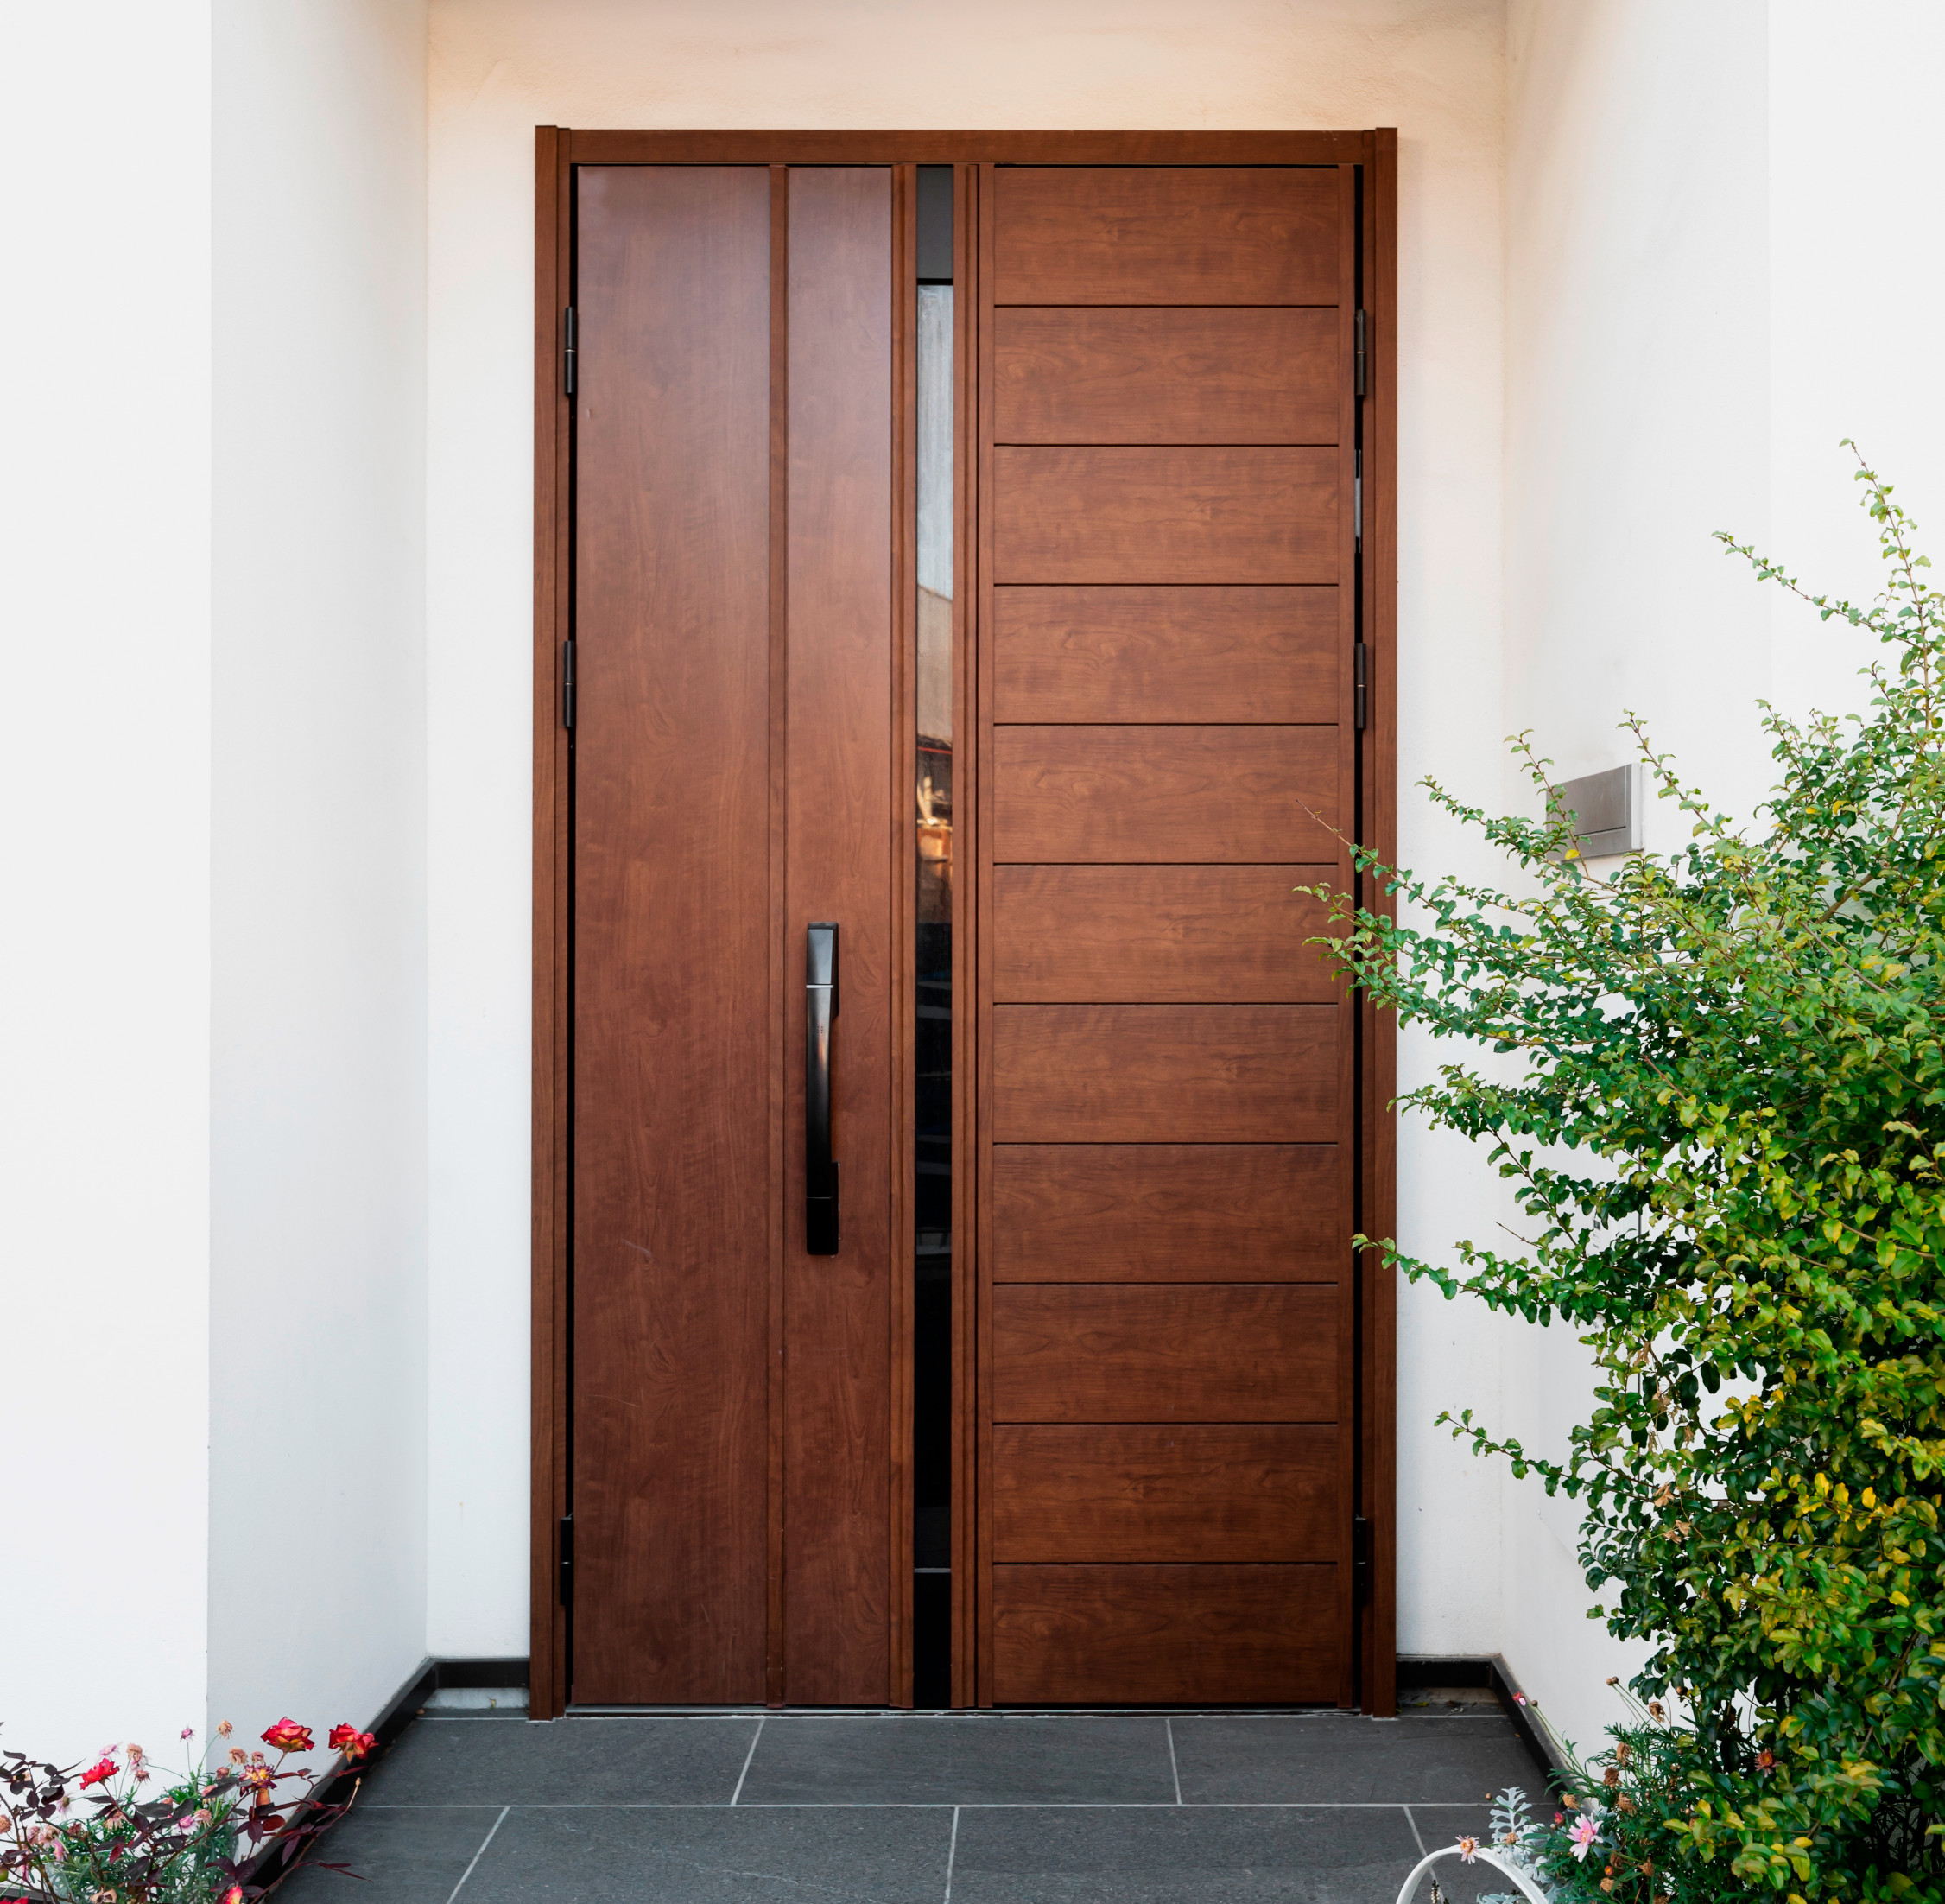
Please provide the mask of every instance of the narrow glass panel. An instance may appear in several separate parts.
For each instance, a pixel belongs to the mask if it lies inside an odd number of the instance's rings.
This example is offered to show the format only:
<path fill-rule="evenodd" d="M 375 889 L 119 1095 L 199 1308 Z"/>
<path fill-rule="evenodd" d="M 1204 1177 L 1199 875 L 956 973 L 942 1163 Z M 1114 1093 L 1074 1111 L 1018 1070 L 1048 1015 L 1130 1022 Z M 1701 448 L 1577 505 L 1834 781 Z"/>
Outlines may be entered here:
<path fill-rule="evenodd" d="M 953 314 L 951 168 L 920 168 L 918 196 L 917 415 L 917 642 L 915 1223 L 916 1235 L 914 1395 L 914 1699 L 918 1705 L 944 1705 L 950 1700 L 952 1241 L 952 1064 L 953 540 Z"/>

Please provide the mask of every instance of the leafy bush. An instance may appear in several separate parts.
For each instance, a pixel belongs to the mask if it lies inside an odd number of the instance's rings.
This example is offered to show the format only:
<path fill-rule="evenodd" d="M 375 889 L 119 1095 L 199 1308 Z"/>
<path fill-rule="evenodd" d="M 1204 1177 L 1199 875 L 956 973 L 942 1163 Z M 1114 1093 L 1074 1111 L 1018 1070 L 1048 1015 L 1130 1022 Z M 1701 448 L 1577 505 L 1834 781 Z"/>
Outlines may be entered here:
<path fill-rule="evenodd" d="M 1586 1501 L 1580 1555 L 1611 1633 L 1651 1645 L 1633 1689 L 1644 1699 L 1682 1698 L 1694 1723 L 1669 1734 L 1678 1797 L 1662 1828 L 1679 1869 L 1724 1894 L 1780 1894 L 1792 1900 L 1945 1899 L 1942 1467 L 1945 1463 L 1945 598 L 1930 589 L 1890 487 L 1859 468 L 1891 580 L 1874 606 L 1804 595 L 1821 617 L 1872 631 L 1885 645 L 1865 715 L 1795 723 L 1764 707 L 1779 776 L 1758 827 L 1739 830 L 1685 784 L 1630 718 L 1657 795 L 1691 817 L 1685 849 L 1631 856 L 1611 879 L 1591 877 L 1574 856 L 1570 819 L 1489 818 L 1431 784 L 1433 799 L 1505 852 L 1518 870 L 1506 892 L 1453 878 L 1428 882 L 1359 854 L 1359 865 L 1428 924 L 1398 923 L 1335 896 L 1332 948 L 1359 987 L 1435 1037 L 1470 1040 L 1477 1051 L 1402 1101 L 1432 1122 L 1488 1144 L 1532 1231 L 1522 1248 L 1460 1245 L 1459 1274 L 1384 1244 L 1405 1273 L 1541 1323 L 1561 1320 L 1593 1348 L 1600 1373 L 1594 1403 L 1562 1463 L 1540 1459 L 1463 1413 L 1453 1431 Z M 1762 579 L 1804 593 L 1771 562 L 1730 542 Z M 1544 798 L 1548 767 L 1523 736 L 1518 754 Z"/>
<path fill-rule="evenodd" d="M 309 1729 L 285 1717 L 262 1735 L 276 1756 L 228 1745 L 221 1760 L 204 1759 L 165 1783 L 140 1745 L 105 1748 L 93 1765 L 63 1768 L 10 1751 L 0 1757 L 0 1897 L 23 1901 L 86 1901 L 86 1904 L 244 1904 L 274 1889 L 307 1848 L 349 1808 L 314 1800 L 309 1771 L 285 1769 L 288 1757 L 314 1749 Z M 377 1743 L 372 1736 L 345 1723 L 332 1729 L 329 1743 L 348 1765 L 364 1760 Z M 217 1729 L 225 1741 L 232 1729 L 226 1722 Z"/>

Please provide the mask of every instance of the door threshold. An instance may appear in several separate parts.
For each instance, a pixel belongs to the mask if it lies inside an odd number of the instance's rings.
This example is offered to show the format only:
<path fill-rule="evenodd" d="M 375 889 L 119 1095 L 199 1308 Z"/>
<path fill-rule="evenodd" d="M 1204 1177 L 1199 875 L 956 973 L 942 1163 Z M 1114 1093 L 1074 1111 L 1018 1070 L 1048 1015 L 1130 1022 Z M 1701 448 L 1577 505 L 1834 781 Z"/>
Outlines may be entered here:
<path fill-rule="evenodd" d="M 563 1717 L 592 1718 L 679 1717 L 713 1719 L 815 1717 L 831 1718 L 986 1718 L 1185 1717 L 1360 1717 L 1356 1710 L 1331 1704 L 1286 1705 L 1245 1704 L 1007 1706 L 980 1708 L 929 1708 L 795 1705 L 603 1704 L 569 1703 Z"/>

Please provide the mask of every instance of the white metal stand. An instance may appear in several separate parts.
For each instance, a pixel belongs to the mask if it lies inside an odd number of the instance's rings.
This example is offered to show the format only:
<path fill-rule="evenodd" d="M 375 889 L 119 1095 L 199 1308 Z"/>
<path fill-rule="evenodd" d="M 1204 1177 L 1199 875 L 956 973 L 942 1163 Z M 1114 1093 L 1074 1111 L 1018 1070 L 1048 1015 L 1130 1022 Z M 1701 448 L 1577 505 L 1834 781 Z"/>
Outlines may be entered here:
<path fill-rule="evenodd" d="M 1486 1864 L 1505 1875 L 1533 1904 L 1550 1904 L 1546 1894 L 1525 1875 L 1503 1862 L 1489 1848 L 1482 1846 L 1473 1854 L 1472 1863 Z M 1428 1854 L 1410 1873 L 1397 1894 L 1396 1904 L 1410 1904 L 1422 1875 L 1441 1860 L 1463 1856 L 1457 1844 L 1443 1846 Z"/>

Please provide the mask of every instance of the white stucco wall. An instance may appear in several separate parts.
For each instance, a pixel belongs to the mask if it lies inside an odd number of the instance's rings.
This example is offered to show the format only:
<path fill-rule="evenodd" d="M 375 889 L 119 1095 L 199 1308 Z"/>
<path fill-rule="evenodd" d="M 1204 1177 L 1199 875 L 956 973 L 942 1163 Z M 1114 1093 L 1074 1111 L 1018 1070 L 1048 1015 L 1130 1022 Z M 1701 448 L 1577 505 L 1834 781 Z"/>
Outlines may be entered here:
<path fill-rule="evenodd" d="M 207 3 L 8 9 L 0 77 L 0 157 L 11 270 L 1 305 L 0 617 L 8 664 L 0 714 L 0 1373 L 9 1504 L 0 1544 L 0 1747 L 41 1755 L 79 1755 L 114 1736 L 156 1744 L 203 1717 L 206 1524 L 209 1083 L 210 37 Z"/>
<path fill-rule="evenodd" d="M 1638 709 L 1690 780 L 1746 819 L 1768 786 L 1771 764 L 1754 702 L 1767 696 L 1786 711 L 1856 705 L 1868 644 L 1753 581 L 1710 536 L 1721 528 L 1777 555 L 1809 582 L 1871 593 L 1878 587 L 1873 530 L 1859 510 L 1842 435 L 1858 436 L 1923 520 L 1945 490 L 1945 378 L 1930 333 L 1941 272 L 1930 238 L 1945 211 L 1945 143 L 1925 88 L 1945 54 L 1945 17 L 1913 0 L 1837 9 L 1803 0 L 1512 0 L 1508 22 L 1505 728 L 1531 727 L 1567 775 L 1628 758 L 1614 727 L 1625 708 Z M 1504 1647 L 1558 1728 L 1591 1741 L 1619 1709 L 1601 1682 L 1633 1660 L 1581 1611 L 1591 1602 L 1574 1560 L 1574 1510 L 1505 1477 Z M 1563 1452 L 1566 1425 L 1587 1403 L 1584 1355 L 1558 1332 L 1510 1335 L 1499 1424 L 1532 1446 Z M 1649 843 L 1667 849 L 1687 836 L 1680 815 L 1652 813 Z"/>
<path fill-rule="evenodd" d="M 180 1729 L 226 1714 L 251 1733 L 287 1710 L 317 1724 L 371 1717 L 424 1653 L 424 996 L 422 529 L 425 10 L 409 0 L 112 0 L 94 8 L 9 8 L 0 86 L 6 225 L 16 269 L 0 310 L 7 378 L 0 437 L 0 615 L 8 661 L 0 742 L 6 930 L 0 936 L 0 1361 L 9 1481 L 0 1597 L 0 1740 L 63 1761 L 133 1738 L 169 1764 Z"/>
<path fill-rule="evenodd" d="M 426 1230 L 425 703 L 423 625 L 426 12 L 421 0 L 216 0 L 214 44 L 214 511 L 211 1245 L 210 1690 L 211 1710 L 251 1735 L 286 1711 L 316 1724 L 371 1717 L 425 1655 Z"/>
<path fill-rule="evenodd" d="M 1498 0 L 1220 1 L 1186 11 L 1172 0 L 997 0 L 969 32 L 964 15 L 875 0 L 637 5 L 628 0 L 436 0 L 433 11 L 428 575 L 432 1207 L 430 1635 L 436 1653 L 518 1653 L 526 1644 L 531 304 L 533 126 L 1399 127 L 1401 154 L 1401 725 L 1403 758 L 1486 798 L 1498 792 L 1500 439 L 1502 32 Z M 1428 1425 L 1439 1406 L 1498 1391 L 1497 1326 L 1479 1314 L 1407 1292 L 1401 1330 L 1401 1645 L 1412 1651 L 1476 1653 L 1499 1644 L 1498 1481 Z M 1431 1234 L 1469 1209 L 1489 1222 L 1498 1197 L 1462 1151 L 1406 1133 L 1401 1161 L 1405 1234 Z M 1421 803 L 1407 798 L 1402 830 L 1410 853 L 1429 850 Z"/>

